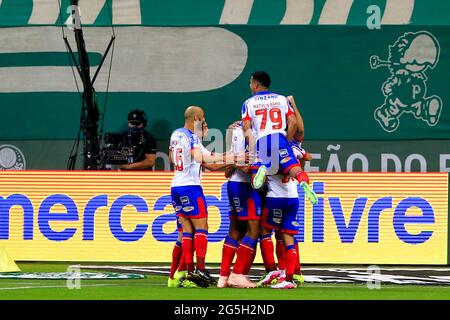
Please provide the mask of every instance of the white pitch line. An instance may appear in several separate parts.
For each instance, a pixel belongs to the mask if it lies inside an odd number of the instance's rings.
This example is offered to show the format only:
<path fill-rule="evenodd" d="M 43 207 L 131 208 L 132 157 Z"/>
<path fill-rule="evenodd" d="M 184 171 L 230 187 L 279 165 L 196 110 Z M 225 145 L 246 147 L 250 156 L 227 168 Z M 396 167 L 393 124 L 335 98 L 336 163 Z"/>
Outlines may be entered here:
<path fill-rule="evenodd" d="M 151 271 L 165 269 L 170 269 L 170 266 L 108 266 L 90 266 L 76 265 L 83 269 L 83 268 L 90 269 L 113 269 L 131 271 Z M 412 268 L 400 267 L 398 268 L 380 268 L 380 271 L 437 271 L 439 272 L 450 271 L 450 268 L 439 268 L 441 267 L 433 268 Z M 367 268 L 363 268 L 359 267 L 355 268 L 344 268 L 326 267 L 322 268 L 312 267 L 302 267 L 302 270 L 317 271 L 367 271 Z M 252 270 L 262 271 L 265 270 L 263 267 L 253 267 Z"/>
<path fill-rule="evenodd" d="M 49 288 L 67 288 L 68 290 L 67 286 L 23 286 L 21 287 L 14 287 L 0 288 L 0 290 L 9 290 L 26 289 L 30 289 Z M 91 284 L 89 285 L 84 285 L 81 287 L 92 287 L 111 286 L 122 286 L 119 284 Z"/>
<path fill-rule="evenodd" d="M 382 270 L 389 271 L 450 271 L 450 268 L 380 268 L 380 271 L 384 271 Z M 302 270 L 310 270 L 341 271 L 367 271 L 367 268 L 313 268 L 303 267 Z"/>

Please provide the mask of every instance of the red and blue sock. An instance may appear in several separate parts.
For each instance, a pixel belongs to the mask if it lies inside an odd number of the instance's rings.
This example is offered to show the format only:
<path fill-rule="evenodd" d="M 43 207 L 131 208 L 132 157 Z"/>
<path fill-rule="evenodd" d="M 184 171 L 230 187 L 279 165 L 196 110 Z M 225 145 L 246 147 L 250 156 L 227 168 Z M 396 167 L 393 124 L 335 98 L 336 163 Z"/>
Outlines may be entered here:
<path fill-rule="evenodd" d="M 207 246 L 208 242 L 207 240 L 208 230 L 198 229 L 195 232 L 194 242 L 194 246 L 196 255 L 196 263 L 197 269 L 201 270 L 205 270 L 205 259 L 207 250 Z"/>
<path fill-rule="evenodd" d="M 193 234 L 191 233 L 183 232 L 182 243 L 182 249 L 183 255 L 186 265 L 186 269 L 190 272 L 194 271 L 193 257 L 194 253 L 194 243 Z"/>
<path fill-rule="evenodd" d="M 286 248 L 284 243 L 283 240 L 279 239 L 276 242 L 276 253 L 278 264 L 278 268 L 281 270 L 285 270 L 286 268 Z"/>
<path fill-rule="evenodd" d="M 294 271 L 294 274 L 301 274 L 301 269 L 300 254 L 299 249 L 298 242 L 299 241 L 295 240 L 295 244 L 294 245 L 297 252 L 297 258 Z"/>
<path fill-rule="evenodd" d="M 244 275 L 248 275 L 250 271 L 254 261 L 256 254 L 257 250 L 257 246 L 255 246 L 255 249 L 252 254 L 243 272 Z"/>
<path fill-rule="evenodd" d="M 172 253 L 172 260 L 171 264 L 170 275 L 169 274 L 170 279 L 173 279 L 174 275 L 178 268 L 183 254 L 182 248 L 181 246 L 181 242 L 177 241 L 176 240 Z"/>
<path fill-rule="evenodd" d="M 254 239 L 248 236 L 246 236 L 241 240 L 237 253 L 237 257 L 236 262 L 233 269 L 233 273 L 238 274 L 244 274 L 244 271 L 250 260 L 252 255 L 255 251 L 255 250 L 257 243 L 257 239 Z"/>
<path fill-rule="evenodd" d="M 266 272 L 268 272 L 276 270 L 276 267 L 274 255 L 274 247 L 272 239 L 272 234 L 270 233 L 265 235 L 264 235 L 260 238 L 260 242 L 261 252 Z"/>
<path fill-rule="evenodd" d="M 295 245 L 288 245 L 290 246 L 286 246 L 286 276 L 285 280 L 291 282 L 293 282 L 293 278 L 295 266 L 297 258 L 297 252 L 295 248 Z"/>
<path fill-rule="evenodd" d="M 223 276 L 229 276 L 231 271 L 231 265 L 233 261 L 235 255 L 237 251 L 239 246 L 239 242 L 231 237 L 227 236 L 225 239 L 223 246 L 222 253 L 221 268 L 220 275 Z"/>
<path fill-rule="evenodd" d="M 295 178 L 299 183 L 304 182 L 308 184 L 309 184 L 309 177 L 305 171 L 299 171 L 295 176 Z"/>
<path fill-rule="evenodd" d="M 186 271 L 187 269 L 187 267 L 185 261 L 184 255 L 182 254 L 181 258 L 180 263 L 177 270 L 180 271 Z"/>

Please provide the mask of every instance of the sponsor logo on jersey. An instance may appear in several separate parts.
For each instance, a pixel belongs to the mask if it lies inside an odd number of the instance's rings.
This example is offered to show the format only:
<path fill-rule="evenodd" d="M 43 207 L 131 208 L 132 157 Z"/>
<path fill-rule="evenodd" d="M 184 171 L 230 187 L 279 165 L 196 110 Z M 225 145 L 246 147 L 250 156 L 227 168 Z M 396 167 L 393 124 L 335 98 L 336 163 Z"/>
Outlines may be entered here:
<path fill-rule="evenodd" d="M 184 207 L 183 210 L 185 212 L 190 212 L 194 210 L 194 207 L 192 206 L 187 206 L 189 207 Z"/>
<path fill-rule="evenodd" d="M 290 157 L 286 157 L 288 158 L 284 158 L 279 162 L 282 164 L 283 164 L 291 160 L 293 158 Z"/>
<path fill-rule="evenodd" d="M 280 209 L 274 209 L 273 212 L 273 216 L 276 217 L 280 217 L 281 219 L 282 214 L 282 210 Z"/>

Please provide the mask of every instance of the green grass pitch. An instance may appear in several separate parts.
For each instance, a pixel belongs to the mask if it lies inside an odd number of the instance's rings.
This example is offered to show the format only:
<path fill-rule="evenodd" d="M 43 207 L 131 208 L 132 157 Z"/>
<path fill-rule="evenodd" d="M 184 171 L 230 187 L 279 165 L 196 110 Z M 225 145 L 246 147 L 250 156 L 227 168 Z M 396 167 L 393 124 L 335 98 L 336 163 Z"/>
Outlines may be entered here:
<path fill-rule="evenodd" d="M 167 288 L 167 277 L 158 275 L 146 275 L 144 279 L 120 280 L 81 280 L 81 289 L 68 289 L 64 280 L 0 279 L 0 300 L 86 300 L 112 299 L 129 300 L 217 300 L 271 300 L 275 299 L 286 300 L 328 300 L 341 299 L 362 300 L 380 299 L 384 300 L 397 299 L 450 299 L 450 287 L 442 286 L 382 285 L 380 289 L 369 289 L 363 285 L 316 284 L 306 283 L 297 289 L 287 290 L 275 290 L 270 288 L 240 289 L 227 288 L 223 289 L 213 288 L 201 289 Z M 23 272 L 65 272 L 70 264 L 58 263 L 18 263 Z"/>

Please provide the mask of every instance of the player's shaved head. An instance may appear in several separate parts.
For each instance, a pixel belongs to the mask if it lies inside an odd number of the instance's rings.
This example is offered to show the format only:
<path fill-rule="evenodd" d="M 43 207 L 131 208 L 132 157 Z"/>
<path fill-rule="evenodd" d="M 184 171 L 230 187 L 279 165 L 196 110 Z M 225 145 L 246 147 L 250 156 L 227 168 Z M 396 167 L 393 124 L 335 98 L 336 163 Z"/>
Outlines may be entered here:
<path fill-rule="evenodd" d="M 186 109 L 184 114 L 185 120 L 193 120 L 202 119 L 204 115 L 204 113 L 203 109 L 197 106 L 191 106 Z"/>

